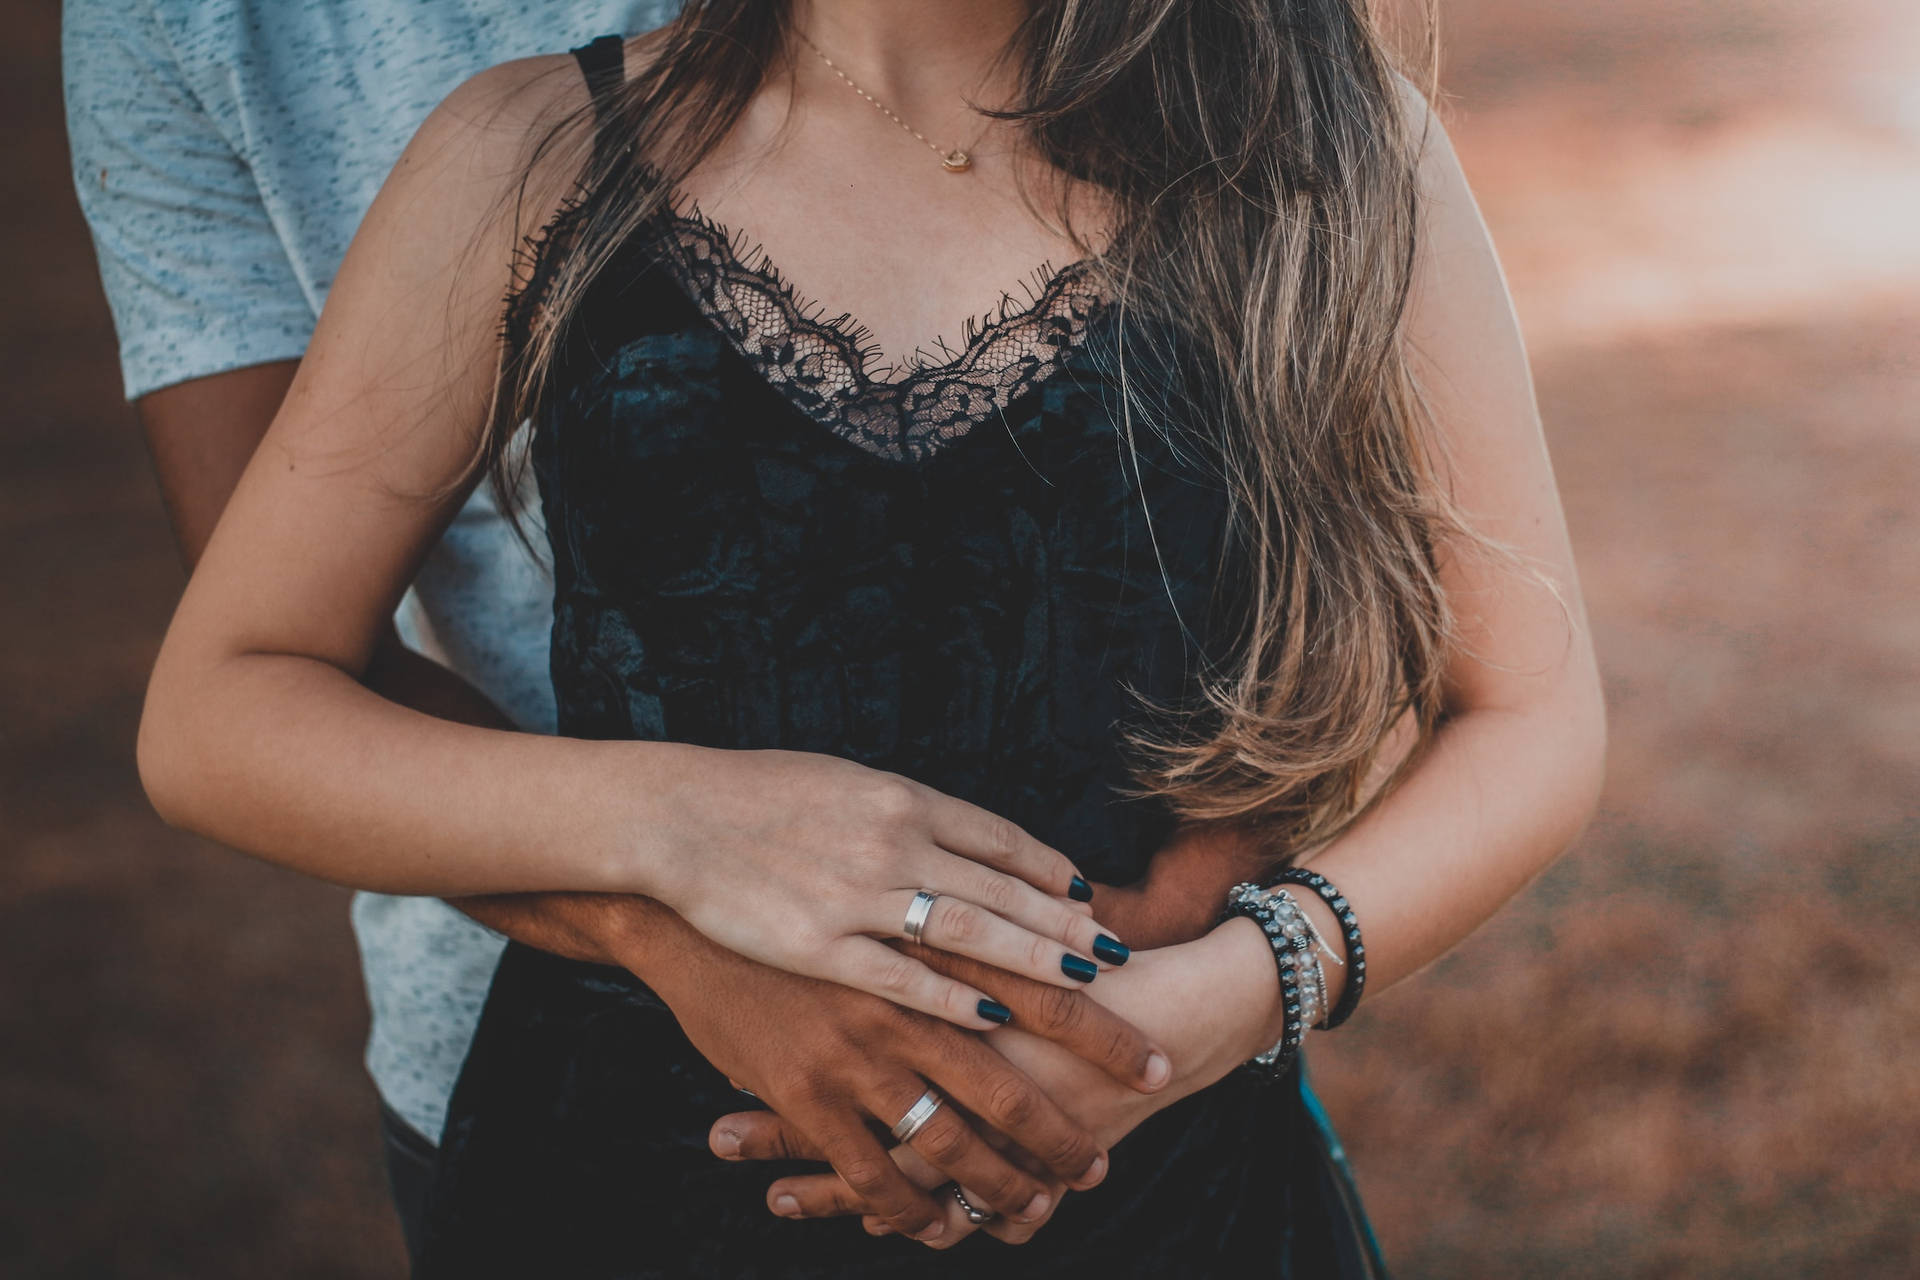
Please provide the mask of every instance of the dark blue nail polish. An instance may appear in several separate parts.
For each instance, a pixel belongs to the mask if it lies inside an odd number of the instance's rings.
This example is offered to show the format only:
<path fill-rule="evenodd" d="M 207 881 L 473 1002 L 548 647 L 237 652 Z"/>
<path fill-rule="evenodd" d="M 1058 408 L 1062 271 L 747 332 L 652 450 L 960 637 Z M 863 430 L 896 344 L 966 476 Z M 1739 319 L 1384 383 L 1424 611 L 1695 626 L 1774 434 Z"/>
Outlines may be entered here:
<path fill-rule="evenodd" d="M 1103 934 L 1097 938 L 1091 948 L 1096 958 L 1104 962 L 1117 966 L 1125 964 L 1131 955 L 1130 948 L 1116 939 Z"/>
<path fill-rule="evenodd" d="M 1093 981 L 1098 973 L 1098 967 L 1092 962 L 1078 956 L 1067 954 L 1061 959 L 1061 969 L 1065 975 L 1083 983 Z"/>
<path fill-rule="evenodd" d="M 990 999 L 981 999 L 976 1006 L 979 1016 L 994 1022 L 1004 1024 L 1010 1022 L 1013 1012 L 1005 1005 Z"/>
<path fill-rule="evenodd" d="M 1093 896 L 1093 889 L 1089 882 L 1079 875 L 1075 875 L 1069 885 L 1068 895 L 1072 900 L 1083 903 L 1092 901 Z"/>

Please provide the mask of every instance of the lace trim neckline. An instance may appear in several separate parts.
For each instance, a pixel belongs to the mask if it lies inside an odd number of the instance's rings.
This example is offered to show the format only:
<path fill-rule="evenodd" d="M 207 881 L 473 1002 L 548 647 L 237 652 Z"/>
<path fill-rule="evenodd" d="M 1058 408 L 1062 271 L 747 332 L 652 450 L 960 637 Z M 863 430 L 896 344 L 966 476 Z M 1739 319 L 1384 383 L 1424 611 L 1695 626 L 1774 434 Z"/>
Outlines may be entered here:
<path fill-rule="evenodd" d="M 1056 304 L 1065 291 L 1084 286 L 1096 263 L 1092 256 L 1075 259 L 1057 269 L 1050 260 L 1041 262 L 983 311 L 967 315 L 957 344 L 941 334 L 882 364 L 884 352 L 870 328 L 847 310 L 830 316 L 824 303 L 800 291 L 788 278 L 763 244 L 706 214 L 693 199 L 673 196 L 654 215 L 674 233 L 683 249 L 724 261 L 729 272 L 752 277 L 765 289 L 779 297 L 784 311 L 809 328 L 830 331 L 855 358 L 854 370 L 862 387 L 902 386 L 920 377 L 942 374 L 965 362 L 975 349 L 1007 326 L 1018 324 Z"/>
<path fill-rule="evenodd" d="M 646 239 L 651 258 L 773 390 L 806 415 L 867 452 L 904 462 L 923 459 L 988 417 L 1002 416 L 1012 403 L 1058 372 L 1070 352 L 1083 344 L 1090 321 L 1103 308 L 1094 256 L 1078 258 L 1057 269 L 1045 262 L 987 311 L 969 316 L 957 344 L 938 337 L 881 366 L 882 353 L 870 330 L 849 312 L 829 315 L 825 306 L 797 291 L 763 247 L 712 218 L 682 192 L 668 190 L 652 216 Z M 571 200 L 527 246 L 526 288 L 510 309 L 509 320 L 537 305 L 554 265 L 547 260 L 591 200 Z M 665 183 L 657 168 L 642 164 L 641 180 L 657 186 Z"/>
<path fill-rule="evenodd" d="M 768 384 L 803 413 L 867 452 L 895 460 L 918 461 L 971 432 L 983 419 L 1002 416 L 1012 403 L 1058 371 L 1070 350 L 1079 346 L 1099 300 L 1093 286 L 1092 258 L 1081 258 L 1057 270 L 1044 264 L 1022 283 L 1025 300 L 1008 290 L 991 310 L 969 317 L 958 345 L 935 338 L 933 352 L 922 346 L 877 369 L 880 353 L 870 331 L 847 311 L 828 316 L 825 306 L 797 291 L 765 250 L 709 216 L 692 200 L 670 191 L 656 214 L 670 244 L 655 258 Z"/>

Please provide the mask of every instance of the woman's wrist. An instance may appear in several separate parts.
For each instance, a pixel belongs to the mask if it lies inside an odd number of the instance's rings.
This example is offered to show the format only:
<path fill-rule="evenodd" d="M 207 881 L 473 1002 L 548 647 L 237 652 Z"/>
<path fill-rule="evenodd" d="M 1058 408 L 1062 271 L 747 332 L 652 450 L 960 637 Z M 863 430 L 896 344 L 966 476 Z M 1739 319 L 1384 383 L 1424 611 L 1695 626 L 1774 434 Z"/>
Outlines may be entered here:
<path fill-rule="evenodd" d="M 606 805 L 597 824 L 595 886 L 605 892 L 646 896 L 672 907 L 678 907 L 701 870 L 699 820 L 712 809 L 710 801 L 735 752 L 674 742 L 648 740 L 599 743 Z"/>
<path fill-rule="evenodd" d="M 1224 1002 L 1244 1001 L 1250 1013 L 1245 1017 L 1232 1020 L 1220 1043 L 1244 1050 L 1236 1061 L 1246 1062 L 1275 1048 L 1283 1037 L 1308 1031 L 1307 1022 L 1316 1022 L 1336 1007 L 1346 986 L 1347 968 L 1339 917 L 1332 907 L 1314 892 L 1296 889 L 1286 895 L 1317 934 L 1310 959 L 1324 990 L 1314 1001 L 1302 1001 L 1310 1006 L 1290 1029 L 1282 994 L 1281 963 L 1267 927 L 1248 915 L 1234 914 L 1214 929 L 1207 940 L 1214 946 Z"/>
<path fill-rule="evenodd" d="M 1324 876 L 1301 869 L 1286 869 L 1264 886 L 1242 882 L 1228 895 L 1225 928 L 1244 921 L 1240 934 L 1258 931 L 1271 962 L 1278 994 L 1268 1009 L 1266 1044 L 1250 1058 L 1249 1065 L 1269 1078 L 1277 1078 L 1291 1067 L 1310 1028 L 1339 1026 L 1353 1011 L 1342 995 L 1358 1000 L 1365 966 L 1358 928 L 1346 898 Z"/>
<path fill-rule="evenodd" d="M 1272 952 L 1260 927 L 1249 919 L 1235 918 L 1222 923 L 1194 942 L 1137 955 L 1135 961 L 1156 978 L 1155 1015 L 1140 1020 L 1167 1047 L 1174 1064 L 1174 1081 L 1160 1096 L 1168 1101 L 1211 1085 L 1272 1044 L 1278 1034 L 1279 982 Z"/>
<path fill-rule="evenodd" d="M 1230 1023 L 1233 1034 L 1223 1042 L 1222 1049 L 1232 1056 L 1228 1067 L 1238 1066 L 1270 1048 L 1282 1033 L 1284 1021 L 1279 973 L 1269 939 L 1257 921 L 1237 915 L 1218 925 L 1208 938 L 1219 947 L 1221 972 L 1228 975 L 1224 994 L 1241 1013 Z"/>

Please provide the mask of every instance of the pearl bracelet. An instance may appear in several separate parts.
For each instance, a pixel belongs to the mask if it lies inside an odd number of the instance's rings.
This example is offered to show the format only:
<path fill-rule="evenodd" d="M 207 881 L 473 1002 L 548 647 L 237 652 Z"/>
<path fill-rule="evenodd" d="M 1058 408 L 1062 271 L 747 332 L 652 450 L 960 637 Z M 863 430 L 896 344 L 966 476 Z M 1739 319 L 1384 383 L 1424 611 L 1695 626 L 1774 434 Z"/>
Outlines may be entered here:
<path fill-rule="evenodd" d="M 1341 999 L 1325 1020 L 1324 1027 L 1329 1030 L 1339 1027 L 1352 1015 L 1359 1003 L 1364 990 L 1367 971 L 1366 950 L 1357 917 L 1348 899 L 1322 874 L 1303 868 L 1291 868 L 1275 876 L 1275 884 L 1294 884 L 1304 886 L 1319 894 L 1339 920 L 1345 949 L 1346 980 Z"/>

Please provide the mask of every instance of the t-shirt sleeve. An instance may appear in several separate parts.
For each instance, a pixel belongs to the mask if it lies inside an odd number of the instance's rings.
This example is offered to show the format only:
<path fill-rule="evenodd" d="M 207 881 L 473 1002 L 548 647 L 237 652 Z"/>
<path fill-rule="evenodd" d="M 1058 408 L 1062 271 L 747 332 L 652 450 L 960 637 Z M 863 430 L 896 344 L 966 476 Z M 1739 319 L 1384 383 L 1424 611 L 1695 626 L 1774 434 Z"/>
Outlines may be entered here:
<path fill-rule="evenodd" d="M 79 203 L 88 222 L 119 341 L 126 397 L 132 400 L 163 386 L 232 369 L 301 356 L 316 320 L 260 195 L 251 170 L 188 85 L 149 6 L 108 0 L 66 0 L 63 18 L 63 65 L 70 148 Z"/>

